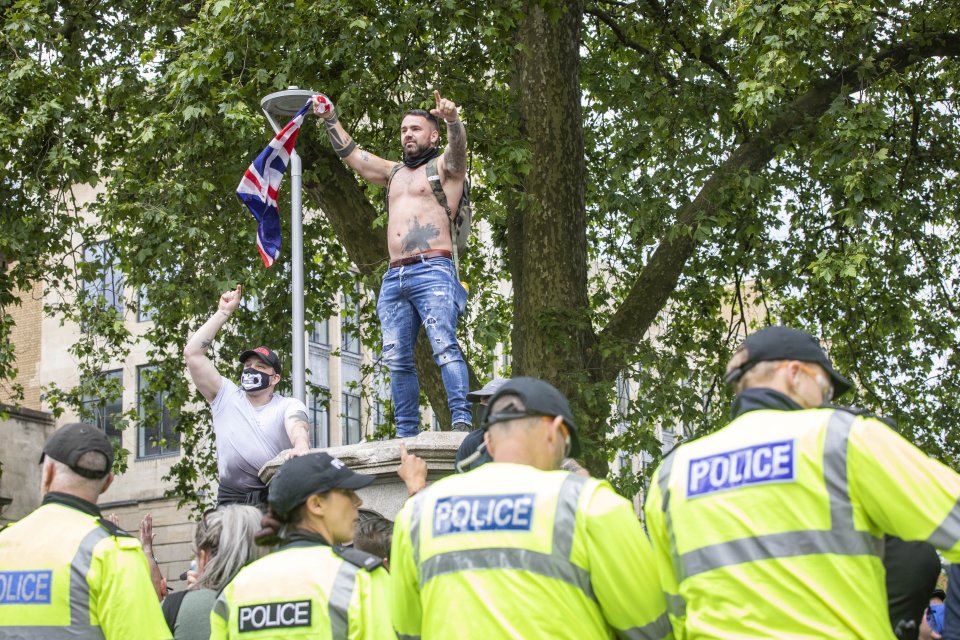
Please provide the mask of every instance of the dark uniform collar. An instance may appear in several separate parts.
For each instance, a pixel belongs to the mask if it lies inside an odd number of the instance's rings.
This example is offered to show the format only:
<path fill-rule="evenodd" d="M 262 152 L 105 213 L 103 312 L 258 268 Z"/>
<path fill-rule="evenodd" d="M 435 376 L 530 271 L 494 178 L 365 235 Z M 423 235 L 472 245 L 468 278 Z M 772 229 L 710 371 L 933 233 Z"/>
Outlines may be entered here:
<path fill-rule="evenodd" d="M 279 545 L 278 550 L 283 550 L 291 548 L 315 546 L 332 546 L 320 534 L 299 528 L 293 528 L 283 536 L 283 542 Z"/>
<path fill-rule="evenodd" d="M 769 410 L 792 411 L 803 410 L 803 407 L 781 392 L 768 388 L 759 387 L 746 389 L 735 397 L 731 409 L 731 417 L 735 418 L 750 411 L 761 410 Z"/>
<path fill-rule="evenodd" d="M 48 492 L 43 499 L 42 504 L 58 504 L 69 507 L 98 518 L 102 517 L 99 507 L 95 504 L 82 499 L 76 496 L 60 492 Z"/>

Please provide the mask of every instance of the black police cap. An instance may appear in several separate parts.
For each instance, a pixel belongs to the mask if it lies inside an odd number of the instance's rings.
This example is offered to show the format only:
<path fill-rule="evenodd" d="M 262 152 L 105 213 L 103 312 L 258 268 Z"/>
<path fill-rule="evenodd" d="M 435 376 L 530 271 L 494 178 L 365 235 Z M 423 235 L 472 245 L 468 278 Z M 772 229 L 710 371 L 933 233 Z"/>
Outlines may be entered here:
<path fill-rule="evenodd" d="M 340 460 L 324 452 L 317 452 L 293 458 L 283 464 L 269 485 L 268 502 L 277 516 L 282 520 L 287 520 L 292 512 L 311 496 L 335 489 L 354 490 L 369 486 L 375 477 L 354 472 Z"/>
<path fill-rule="evenodd" d="M 832 383 L 835 398 L 841 395 L 853 387 L 848 380 L 835 371 L 830 360 L 817 340 L 811 335 L 803 331 L 783 326 L 771 326 L 755 332 L 747 337 L 740 347 L 746 350 L 747 358 L 744 363 L 730 371 L 724 379 L 728 384 L 736 382 L 751 368 L 761 361 L 794 360 L 818 364 L 826 371 Z"/>
<path fill-rule="evenodd" d="M 71 423 L 60 428 L 49 438 L 44 447 L 40 459 L 40 463 L 47 456 L 66 465 L 76 473 L 84 477 L 95 479 L 103 478 L 111 471 L 114 461 L 114 448 L 109 438 L 97 426 L 87 423 Z M 107 460 L 104 469 L 90 469 L 77 466 L 80 457 L 91 451 L 102 453 Z"/>
<path fill-rule="evenodd" d="M 571 441 L 570 457 L 579 456 L 580 446 L 578 432 L 569 403 L 560 391 L 545 381 L 528 377 L 517 377 L 508 380 L 490 399 L 483 420 L 482 426 L 485 431 L 491 424 L 518 417 L 504 412 L 502 408 L 496 412 L 492 412 L 491 408 L 499 398 L 506 396 L 517 396 L 524 405 L 523 415 L 534 416 L 562 417 L 569 430 Z"/>

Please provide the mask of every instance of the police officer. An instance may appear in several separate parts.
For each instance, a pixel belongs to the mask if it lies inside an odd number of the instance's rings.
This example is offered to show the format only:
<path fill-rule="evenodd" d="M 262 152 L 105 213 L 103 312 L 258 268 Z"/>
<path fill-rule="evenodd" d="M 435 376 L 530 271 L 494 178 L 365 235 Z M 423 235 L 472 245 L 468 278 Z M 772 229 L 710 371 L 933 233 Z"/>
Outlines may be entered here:
<path fill-rule="evenodd" d="M 102 517 L 96 501 L 112 482 L 113 446 L 105 434 L 92 424 L 74 423 L 58 429 L 45 445 L 41 458 L 43 505 L 24 518 L 0 532 L 0 639 L 26 638 L 159 639 L 170 638 L 151 579 L 145 555 L 138 540 Z"/>
<path fill-rule="evenodd" d="M 812 335 L 778 325 L 751 334 L 734 354 L 727 369 L 727 382 L 735 384 L 734 421 L 719 431 L 678 447 L 659 465 L 645 507 L 647 528 L 653 543 L 675 633 L 679 638 L 720 637 L 753 638 L 845 637 L 892 638 L 884 585 L 883 533 L 930 542 L 953 561 L 960 561 L 960 476 L 924 454 L 877 419 L 822 405 L 852 385 L 834 370 L 829 359 Z"/>
<path fill-rule="evenodd" d="M 487 447 L 494 461 L 467 473 L 446 477 L 409 499 L 397 518 L 391 555 L 392 589 L 391 609 L 397 637 L 441 639 L 538 638 L 663 638 L 671 634 L 651 549 L 629 502 L 616 494 L 608 483 L 557 470 L 562 459 L 579 448 L 576 426 L 566 399 L 552 386 L 539 380 L 521 377 L 510 380 L 492 397 L 483 423 Z"/>
<path fill-rule="evenodd" d="M 277 550 L 243 568 L 221 593 L 211 614 L 211 640 L 230 638 L 284 638 L 381 639 L 393 638 L 388 605 L 388 576 L 381 559 L 370 554 L 340 546 L 353 538 L 361 501 L 354 491 L 370 484 L 375 478 L 352 472 L 341 460 L 320 451 L 284 462 L 269 487 L 268 501 L 273 514 L 284 526 L 283 541 Z"/>

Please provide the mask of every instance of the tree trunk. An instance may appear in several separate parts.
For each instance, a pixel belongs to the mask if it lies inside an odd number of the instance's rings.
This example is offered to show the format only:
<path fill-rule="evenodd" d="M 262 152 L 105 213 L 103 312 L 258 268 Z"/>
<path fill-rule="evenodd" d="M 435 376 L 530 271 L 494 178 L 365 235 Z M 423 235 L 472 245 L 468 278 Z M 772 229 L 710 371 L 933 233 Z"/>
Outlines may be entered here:
<path fill-rule="evenodd" d="M 508 212 L 509 259 L 514 291 L 514 324 L 512 336 L 513 371 L 517 375 L 537 376 L 554 384 L 568 396 L 580 423 L 581 440 L 592 440 L 588 425 L 602 423 L 585 418 L 590 411 L 582 393 L 585 376 L 584 355 L 594 340 L 588 303 L 584 141 L 582 128 L 579 54 L 582 5 L 579 0 L 554 3 L 529 2 L 516 36 L 520 46 L 511 88 L 522 141 L 531 152 L 531 169 L 522 181 L 523 194 L 511 194 L 512 205 Z M 588 467 L 595 473 L 606 473 L 606 461 L 587 459 Z"/>

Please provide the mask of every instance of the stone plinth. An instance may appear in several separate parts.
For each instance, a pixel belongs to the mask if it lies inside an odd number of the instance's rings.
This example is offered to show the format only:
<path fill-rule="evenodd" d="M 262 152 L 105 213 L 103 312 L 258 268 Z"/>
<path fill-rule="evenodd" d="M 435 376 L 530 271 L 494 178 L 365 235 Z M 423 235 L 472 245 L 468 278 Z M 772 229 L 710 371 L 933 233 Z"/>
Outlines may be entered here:
<path fill-rule="evenodd" d="M 375 483 L 357 492 L 364 501 L 363 508 L 373 510 L 392 520 L 408 497 L 406 488 L 396 473 L 400 460 L 400 442 L 404 443 L 408 452 L 425 460 L 428 468 L 428 482 L 433 482 L 455 472 L 454 466 L 455 454 L 466 434 L 462 432 L 448 432 L 426 431 L 416 437 L 383 441 L 376 441 L 325 449 L 317 449 L 313 451 L 324 451 L 342 460 L 354 471 L 375 476 Z M 284 461 L 277 458 L 265 464 L 259 473 L 261 480 L 268 484 Z"/>

